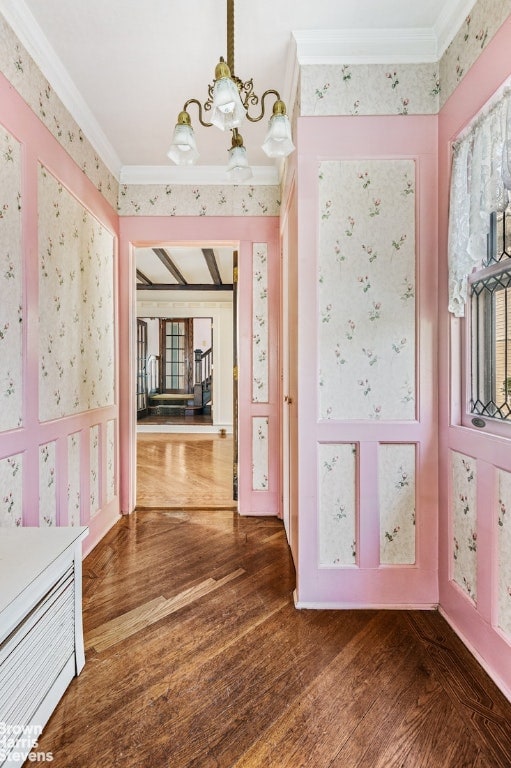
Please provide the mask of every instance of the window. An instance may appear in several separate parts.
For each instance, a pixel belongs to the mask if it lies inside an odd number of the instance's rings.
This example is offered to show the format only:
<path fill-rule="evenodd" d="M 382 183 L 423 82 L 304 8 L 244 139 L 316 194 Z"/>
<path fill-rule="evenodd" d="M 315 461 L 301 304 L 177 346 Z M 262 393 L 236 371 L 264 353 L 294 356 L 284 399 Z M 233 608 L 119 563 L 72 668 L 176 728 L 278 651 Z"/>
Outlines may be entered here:
<path fill-rule="evenodd" d="M 487 253 L 481 268 L 472 275 L 469 288 L 471 334 L 470 397 L 469 408 L 471 413 L 477 416 L 493 418 L 511 422 L 511 206 L 505 212 L 491 213 Z"/>
<path fill-rule="evenodd" d="M 188 319 L 161 319 L 160 324 L 160 348 L 162 360 L 161 375 L 161 392 L 166 393 L 178 392 L 183 393 L 188 393 L 192 391 L 193 359 L 192 342 L 193 334 L 192 321 Z"/>

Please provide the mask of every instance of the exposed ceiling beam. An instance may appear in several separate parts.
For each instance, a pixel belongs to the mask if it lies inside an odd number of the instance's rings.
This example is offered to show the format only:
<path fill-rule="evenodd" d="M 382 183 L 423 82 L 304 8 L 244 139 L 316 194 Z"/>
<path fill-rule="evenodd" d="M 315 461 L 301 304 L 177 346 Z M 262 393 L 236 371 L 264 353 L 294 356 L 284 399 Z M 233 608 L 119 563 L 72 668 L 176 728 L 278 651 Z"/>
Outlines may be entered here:
<path fill-rule="evenodd" d="M 177 281 L 180 285 L 187 285 L 187 282 L 177 267 L 167 253 L 165 249 L 161 248 L 153 248 L 154 252 L 169 271 Z"/>
<path fill-rule="evenodd" d="M 223 284 L 219 285 L 210 283 L 206 284 L 184 284 L 186 285 L 171 283 L 173 284 L 155 284 L 157 283 L 149 285 L 137 284 L 136 289 L 138 290 L 151 291 L 162 291 L 166 290 L 175 291 L 233 291 L 233 284 Z"/>
<path fill-rule="evenodd" d="M 145 285 L 147 286 L 152 285 L 152 281 L 143 273 L 138 269 L 136 271 L 136 275 L 139 280 Z"/>
<path fill-rule="evenodd" d="M 221 285 L 222 281 L 213 249 L 209 248 L 203 248 L 202 252 L 206 261 L 207 265 L 213 281 L 217 285 Z"/>

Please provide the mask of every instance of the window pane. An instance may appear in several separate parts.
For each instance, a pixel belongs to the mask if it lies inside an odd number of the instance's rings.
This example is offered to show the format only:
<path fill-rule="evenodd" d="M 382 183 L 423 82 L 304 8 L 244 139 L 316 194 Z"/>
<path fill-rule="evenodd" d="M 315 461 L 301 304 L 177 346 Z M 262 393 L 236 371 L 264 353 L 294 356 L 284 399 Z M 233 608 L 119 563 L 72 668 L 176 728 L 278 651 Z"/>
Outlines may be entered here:
<path fill-rule="evenodd" d="M 476 414 L 508 420 L 511 416 L 511 270 L 506 270 L 474 282 L 472 286 L 471 305 L 472 332 L 471 345 L 471 411 Z"/>

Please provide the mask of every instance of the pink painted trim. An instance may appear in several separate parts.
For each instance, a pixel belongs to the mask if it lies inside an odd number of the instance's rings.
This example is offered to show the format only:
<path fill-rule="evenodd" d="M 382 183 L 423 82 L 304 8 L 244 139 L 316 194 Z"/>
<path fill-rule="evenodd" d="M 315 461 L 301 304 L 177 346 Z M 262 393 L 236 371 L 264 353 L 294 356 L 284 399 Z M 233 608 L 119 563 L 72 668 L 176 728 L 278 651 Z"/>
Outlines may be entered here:
<path fill-rule="evenodd" d="M 38 169 L 40 162 L 117 238 L 118 216 L 95 187 L 28 106 L 4 76 L 0 73 L 0 122 L 22 145 L 22 243 L 24 278 L 23 315 L 24 319 L 23 362 L 24 391 L 23 396 L 23 424 L 21 428 L 0 434 L 0 458 L 19 453 L 23 453 L 23 510 L 24 524 L 39 526 L 39 446 L 55 440 L 57 469 L 56 481 L 57 519 L 60 524 L 67 524 L 67 436 L 75 432 L 82 432 L 81 445 L 88 444 L 88 429 L 93 424 L 99 424 L 102 430 L 107 420 L 118 417 L 117 405 L 43 423 L 39 423 L 38 301 Z M 91 533 L 84 543 L 84 551 L 89 551 L 118 517 L 119 511 L 117 498 L 108 505 L 104 505 L 91 523 Z M 88 467 L 83 470 L 83 485 L 82 510 L 88 502 Z M 88 524 L 88 516 L 84 515 L 83 523 Z M 102 493 L 101 504 L 106 499 Z"/>
<path fill-rule="evenodd" d="M 271 217 L 121 217 L 120 222 L 120 270 L 119 291 L 120 313 L 120 429 L 122 450 L 121 459 L 121 509 L 124 513 L 131 512 L 135 505 L 136 416 L 132 382 L 133 372 L 133 332 L 135 316 L 135 281 L 133 246 L 206 244 L 210 246 L 223 244 L 234 245 L 239 251 L 238 331 L 239 361 L 239 513 L 246 515 L 278 515 L 280 507 L 280 460 L 278 452 L 278 437 L 280 430 L 278 395 L 278 344 L 274 343 L 270 358 L 270 403 L 264 404 L 252 404 L 251 358 L 252 332 L 251 315 L 252 295 L 251 280 L 252 246 L 254 242 L 268 242 L 269 263 L 273 265 L 272 270 L 279 270 L 278 219 Z M 268 492 L 253 492 L 251 463 L 252 449 L 251 417 L 264 414 L 270 416 L 271 457 L 270 462 L 270 488 Z M 270 310 L 273 324 L 278 323 L 278 297 L 271 299 Z M 275 295 L 279 271 L 276 278 L 272 271 L 272 289 Z M 276 324 L 275 337 L 278 333 Z"/>
<path fill-rule="evenodd" d="M 440 528 L 439 549 L 439 572 L 440 604 L 442 613 L 507 696 L 511 699 L 511 641 L 505 638 L 497 626 L 497 559 L 498 555 L 496 513 L 497 467 L 511 471 L 510 439 L 494 436 L 460 425 L 461 415 L 457 396 L 460 370 L 456 356 L 461 348 L 459 336 L 462 322 L 452 319 L 447 312 L 447 233 L 451 155 L 451 143 L 511 75 L 509 48 L 511 37 L 511 15 L 505 22 L 443 107 L 439 116 L 439 262 L 441 278 L 439 286 L 439 428 L 440 471 L 439 478 Z M 477 604 L 473 604 L 451 580 L 451 501 L 449 467 L 449 453 L 453 450 L 475 457 L 477 461 L 478 555 Z"/>
<path fill-rule="evenodd" d="M 317 376 L 298 360 L 298 441 L 299 451 L 298 484 L 299 514 L 298 603 L 361 605 L 365 604 L 420 605 L 427 607 L 438 602 L 437 563 L 437 501 L 435 491 L 437 485 L 435 355 L 437 275 L 435 270 L 437 190 L 437 116 L 345 117 L 299 118 L 297 130 L 298 152 L 298 267 L 300 271 L 298 287 L 298 324 L 299 348 L 313 353 L 317 346 L 317 288 L 314 278 L 318 247 L 317 215 L 318 209 L 318 164 L 321 160 L 386 159 L 413 158 L 417 165 L 417 307 L 418 419 L 410 422 L 317 421 L 318 405 Z M 358 567 L 342 568 L 318 567 L 318 524 L 319 492 L 316 470 L 318 444 L 327 442 L 359 444 L 359 485 L 363 489 L 359 517 Z M 418 443 L 418 493 L 417 564 L 413 566 L 379 566 L 378 479 L 376 465 L 378 444 L 389 442 Z"/>

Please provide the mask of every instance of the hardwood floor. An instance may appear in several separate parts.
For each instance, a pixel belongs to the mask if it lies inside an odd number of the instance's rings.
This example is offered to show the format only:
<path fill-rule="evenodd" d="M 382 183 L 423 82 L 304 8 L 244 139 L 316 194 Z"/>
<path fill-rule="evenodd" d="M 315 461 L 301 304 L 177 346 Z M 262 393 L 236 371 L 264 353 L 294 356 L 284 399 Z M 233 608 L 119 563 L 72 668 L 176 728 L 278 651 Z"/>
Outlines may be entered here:
<path fill-rule="evenodd" d="M 511 706 L 437 613 L 382 611 L 297 611 L 293 604 L 294 572 L 281 522 L 273 518 L 243 518 L 228 510 L 141 511 L 120 520 L 84 562 L 84 614 L 86 665 L 80 676 L 73 681 L 40 738 L 38 751 L 53 752 L 55 768 L 314 768 L 507 768 L 511 765 Z"/>
<path fill-rule="evenodd" d="M 237 504 L 233 500 L 233 439 L 231 434 L 221 438 L 218 434 L 174 433 L 140 433 L 137 437 L 137 508 L 162 508 L 173 509 L 196 508 L 236 508 Z"/>

